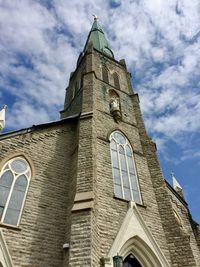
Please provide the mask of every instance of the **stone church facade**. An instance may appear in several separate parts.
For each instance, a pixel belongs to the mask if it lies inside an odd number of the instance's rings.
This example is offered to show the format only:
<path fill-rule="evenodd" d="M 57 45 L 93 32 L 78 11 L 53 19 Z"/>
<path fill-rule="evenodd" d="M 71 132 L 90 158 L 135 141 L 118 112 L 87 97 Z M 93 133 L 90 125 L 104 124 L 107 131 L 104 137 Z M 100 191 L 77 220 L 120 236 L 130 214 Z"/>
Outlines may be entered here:
<path fill-rule="evenodd" d="M 147 134 L 139 106 L 139 98 L 131 86 L 131 76 L 126 67 L 125 61 L 115 59 L 96 17 L 83 50 L 78 59 L 76 69 L 71 75 L 60 120 L 0 135 L 0 267 L 7 267 L 114 267 L 127 266 L 146 267 L 191 267 L 200 266 L 200 235 L 199 226 L 192 218 L 180 187 L 172 188 L 164 179 L 156 153 L 156 145 Z"/>

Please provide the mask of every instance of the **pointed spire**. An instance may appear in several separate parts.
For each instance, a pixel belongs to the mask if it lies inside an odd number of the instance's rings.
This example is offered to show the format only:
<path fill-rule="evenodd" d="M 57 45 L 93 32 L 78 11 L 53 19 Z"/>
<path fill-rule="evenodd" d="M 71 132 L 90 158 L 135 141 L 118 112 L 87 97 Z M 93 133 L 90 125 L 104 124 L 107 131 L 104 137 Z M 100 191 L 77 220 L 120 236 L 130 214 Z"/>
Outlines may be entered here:
<path fill-rule="evenodd" d="M 5 112 L 7 108 L 7 107 L 5 104 L 2 109 L 1 111 L 0 109 L 0 133 L 5 127 Z"/>
<path fill-rule="evenodd" d="M 110 57 L 114 58 L 113 52 L 112 51 L 109 46 L 108 42 L 105 36 L 102 28 L 98 22 L 98 18 L 96 15 L 92 15 L 94 16 L 94 21 L 92 27 L 90 31 L 85 45 L 84 52 L 86 52 L 89 46 L 89 44 L 92 44 L 95 49 L 99 51 L 104 53 Z"/>
<path fill-rule="evenodd" d="M 176 191 L 177 188 L 182 190 L 182 189 L 181 185 L 180 185 L 175 177 L 173 172 L 171 172 L 171 174 L 173 185 L 173 187 Z"/>
<path fill-rule="evenodd" d="M 173 185 L 174 190 L 184 199 L 184 197 L 183 190 L 181 186 L 175 177 L 173 172 L 171 172 L 171 174 Z"/>

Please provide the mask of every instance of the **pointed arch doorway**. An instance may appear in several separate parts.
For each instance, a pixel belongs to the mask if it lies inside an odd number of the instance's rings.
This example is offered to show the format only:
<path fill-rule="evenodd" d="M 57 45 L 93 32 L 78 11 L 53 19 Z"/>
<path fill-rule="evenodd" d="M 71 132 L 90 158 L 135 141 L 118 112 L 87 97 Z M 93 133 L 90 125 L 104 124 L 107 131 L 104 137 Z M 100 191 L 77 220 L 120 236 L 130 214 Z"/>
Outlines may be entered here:
<path fill-rule="evenodd" d="M 133 254 L 129 254 L 125 259 L 123 262 L 123 267 L 142 267 L 142 266 Z"/>

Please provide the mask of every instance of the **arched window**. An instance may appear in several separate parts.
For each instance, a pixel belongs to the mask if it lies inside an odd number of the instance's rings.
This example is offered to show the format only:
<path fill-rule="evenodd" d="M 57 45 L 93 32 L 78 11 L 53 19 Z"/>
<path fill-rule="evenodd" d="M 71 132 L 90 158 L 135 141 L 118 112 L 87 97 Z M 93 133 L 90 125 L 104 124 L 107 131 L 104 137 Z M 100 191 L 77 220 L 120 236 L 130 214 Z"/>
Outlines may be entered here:
<path fill-rule="evenodd" d="M 131 146 L 126 137 L 119 131 L 116 131 L 111 134 L 110 139 L 111 156 L 112 162 L 112 167 L 114 182 L 114 188 L 115 196 L 121 198 L 128 200 L 133 200 L 137 203 L 141 204 L 141 199 L 135 167 L 133 154 Z"/>
<path fill-rule="evenodd" d="M 106 66 L 102 66 L 102 80 L 106 82 L 107 83 L 109 83 L 108 72 L 108 70 Z"/>
<path fill-rule="evenodd" d="M 120 86 L 118 74 L 116 72 L 113 74 L 114 86 L 118 89 L 120 89 Z"/>
<path fill-rule="evenodd" d="M 136 256 L 134 256 L 131 254 L 127 256 L 123 263 L 123 267 L 142 267 L 141 265 L 135 257 Z"/>
<path fill-rule="evenodd" d="M 31 175 L 31 170 L 29 165 L 25 159 L 21 157 L 17 157 L 8 161 L 4 166 L 0 174 L 0 222 L 7 224 L 16 225 L 16 227 L 19 223 L 22 211 L 27 190 Z"/>

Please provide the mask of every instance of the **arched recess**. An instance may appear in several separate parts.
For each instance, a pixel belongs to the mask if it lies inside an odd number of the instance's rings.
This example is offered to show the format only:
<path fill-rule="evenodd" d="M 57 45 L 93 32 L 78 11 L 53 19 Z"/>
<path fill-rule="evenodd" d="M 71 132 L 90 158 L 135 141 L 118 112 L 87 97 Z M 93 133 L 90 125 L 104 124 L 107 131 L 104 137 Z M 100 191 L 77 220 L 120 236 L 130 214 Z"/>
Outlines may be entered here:
<path fill-rule="evenodd" d="M 120 89 L 119 77 L 117 73 L 115 72 L 114 71 L 113 76 L 114 84 L 115 88 Z"/>
<path fill-rule="evenodd" d="M 121 118 L 121 109 L 120 98 L 118 94 L 115 90 L 111 89 L 110 89 L 108 93 L 109 97 L 109 99 L 110 111 L 113 116 L 115 119 L 116 120 L 120 120 Z"/>
<path fill-rule="evenodd" d="M 125 243 L 122 247 L 119 252 L 119 255 L 123 257 L 124 259 L 131 254 L 134 255 L 142 266 L 143 267 L 162 267 L 162 265 L 155 254 L 149 246 L 138 236 L 134 236 L 125 242 Z"/>
<path fill-rule="evenodd" d="M 102 68 L 102 80 L 107 83 L 109 83 L 108 69 L 107 67 L 103 65 Z"/>

